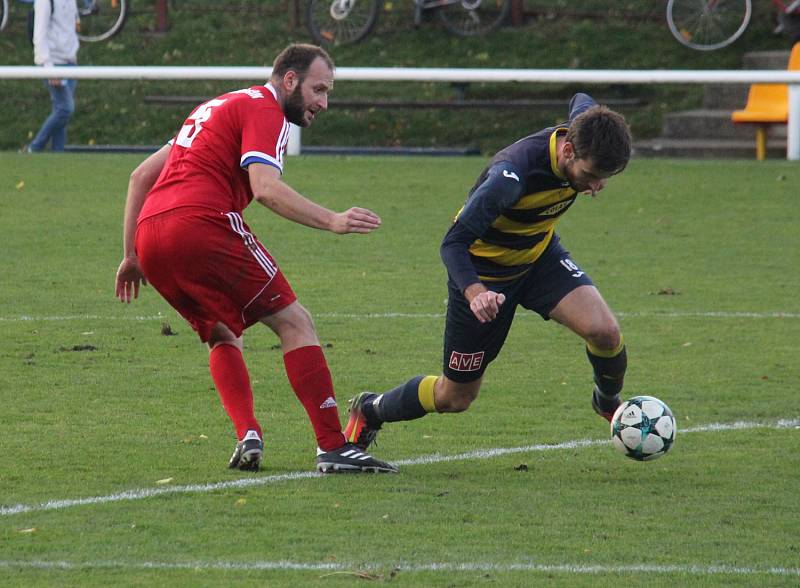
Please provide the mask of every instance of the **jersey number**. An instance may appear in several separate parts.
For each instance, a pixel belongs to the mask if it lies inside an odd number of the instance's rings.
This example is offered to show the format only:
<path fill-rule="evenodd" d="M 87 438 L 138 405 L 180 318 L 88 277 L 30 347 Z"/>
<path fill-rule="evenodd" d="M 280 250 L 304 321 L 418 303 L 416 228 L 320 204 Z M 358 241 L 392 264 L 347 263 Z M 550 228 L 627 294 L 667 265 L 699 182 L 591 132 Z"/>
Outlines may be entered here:
<path fill-rule="evenodd" d="M 187 148 L 191 147 L 193 141 L 201 131 L 203 123 L 209 120 L 211 116 L 213 107 L 218 106 L 224 103 L 227 99 L 213 99 L 203 104 L 190 116 L 188 120 L 193 121 L 193 124 L 184 125 L 176 138 L 176 143 L 180 146 Z"/>

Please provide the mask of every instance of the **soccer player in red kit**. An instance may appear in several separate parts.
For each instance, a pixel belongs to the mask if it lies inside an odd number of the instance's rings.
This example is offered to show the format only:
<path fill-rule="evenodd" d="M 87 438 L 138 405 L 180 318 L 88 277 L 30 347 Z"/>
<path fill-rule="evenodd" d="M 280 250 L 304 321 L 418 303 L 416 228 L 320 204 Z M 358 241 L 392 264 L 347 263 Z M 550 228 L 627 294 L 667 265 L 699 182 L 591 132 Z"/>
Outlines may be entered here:
<path fill-rule="evenodd" d="M 211 375 L 222 402 L 235 427 L 238 441 L 228 467 L 257 472 L 263 457 L 262 429 L 254 414 L 252 387 L 243 357 L 243 330 L 261 321 L 280 338 L 288 380 L 311 420 L 317 441 L 317 468 L 322 472 L 396 472 L 396 468 L 369 455 L 344 439 L 331 378 L 311 317 L 299 302 L 275 261 L 246 225 L 241 214 L 253 199 L 279 215 L 300 224 L 337 233 L 368 233 L 380 227 L 380 218 L 370 210 L 356 207 L 337 213 L 306 199 L 281 180 L 290 122 L 306 128 L 326 106 L 334 77 L 334 65 L 326 52 L 317 46 L 297 44 L 289 46 L 276 57 L 269 83 L 224 94 L 195 108 L 173 140 L 140 164 L 130 177 L 124 220 L 124 257 L 116 274 L 116 296 L 125 303 L 138 296 L 140 283 L 150 283 L 189 323 L 208 346 Z"/>

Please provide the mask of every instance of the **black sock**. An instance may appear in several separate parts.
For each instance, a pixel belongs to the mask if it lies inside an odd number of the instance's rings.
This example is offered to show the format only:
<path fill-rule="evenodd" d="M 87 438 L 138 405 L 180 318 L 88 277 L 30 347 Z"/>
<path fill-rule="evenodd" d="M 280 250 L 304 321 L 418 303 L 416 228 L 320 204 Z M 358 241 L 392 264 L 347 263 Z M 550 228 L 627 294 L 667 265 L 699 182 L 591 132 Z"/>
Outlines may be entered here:
<path fill-rule="evenodd" d="M 601 395 L 608 397 L 613 397 L 620 393 L 623 387 L 624 378 L 627 366 L 627 356 L 624 344 L 620 349 L 618 353 L 610 357 L 601 356 L 594 353 L 587 346 L 586 353 L 594 372 L 594 381 Z"/>
<path fill-rule="evenodd" d="M 423 407 L 419 397 L 419 385 L 425 376 L 416 376 L 403 384 L 381 395 L 372 401 L 365 403 L 362 409 L 368 421 L 379 422 L 392 422 L 418 419 L 424 416 L 429 412 Z"/>

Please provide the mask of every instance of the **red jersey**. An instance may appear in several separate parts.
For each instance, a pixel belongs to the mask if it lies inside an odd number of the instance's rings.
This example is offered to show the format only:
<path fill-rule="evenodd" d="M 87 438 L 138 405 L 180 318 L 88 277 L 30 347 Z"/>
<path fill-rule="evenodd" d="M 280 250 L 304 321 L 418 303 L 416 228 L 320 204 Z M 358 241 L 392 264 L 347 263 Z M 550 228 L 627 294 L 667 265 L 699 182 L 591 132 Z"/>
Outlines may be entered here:
<path fill-rule="evenodd" d="M 180 207 L 201 207 L 224 213 L 231 212 L 241 213 L 253 198 L 246 166 L 255 162 L 276 166 L 282 173 L 285 150 L 289 136 L 289 125 L 278 103 L 274 88 L 268 84 L 227 93 L 198 106 L 190 115 L 173 141 L 168 159 L 156 183 L 150 191 L 138 218 L 140 222 L 144 219 Z"/>

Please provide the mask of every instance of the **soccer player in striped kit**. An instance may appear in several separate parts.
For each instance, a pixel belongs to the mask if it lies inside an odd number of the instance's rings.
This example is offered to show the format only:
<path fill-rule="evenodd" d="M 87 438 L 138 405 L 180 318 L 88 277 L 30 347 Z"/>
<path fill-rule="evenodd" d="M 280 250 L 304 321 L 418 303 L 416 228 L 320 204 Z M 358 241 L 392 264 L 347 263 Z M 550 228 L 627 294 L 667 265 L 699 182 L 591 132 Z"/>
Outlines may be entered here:
<path fill-rule="evenodd" d="M 448 272 L 448 303 L 444 339 L 443 374 L 416 376 L 382 395 L 364 391 L 350 401 L 350 416 L 345 430 L 348 440 L 366 450 L 384 423 L 417 419 L 433 412 L 463 412 L 478 396 L 484 372 L 501 351 L 518 306 L 537 312 L 542 318 L 563 324 L 583 339 L 594 376 L 591 404 L 595 411 L 609 421 L 618 405 L 628 358 L 617 320 L 587 274 L 569 257 L 553 227 L 581 193 L 595 196 L 612 176 L 621 172 L 628 164 L 632 139 L 624 118 L 579 92 L 570 101 L 568 121 L 527 136 L 497 153 L 480 175 L 442 242 L 440 253 Z"/>
<path fill-rule="evenodd" d="M 268 84 L 226 93 L 195 108 L 173 140 L 143 162 L 131 175 L 124 217 L 124 256 L 116 275 L 116 296 L 126 302 L 138 296 L 140 283 L 149 283 L 187 320 L 209 348 L 210 375 L 236 430 L 237 443 L 229 468 L 258 471 L 264 454 L 262 430 L 254 412 L 252 387 L 242 353 L 244 329 L 262 322 L 280 338 L 288 380 L 310 418 L 317 441 L 317 468 L 323 472 L 395 472 L 396 468 L 371 456 L 344 439 L 331 376 L 311 319 L 274 260 L 245 224 L 241 214 L 252 200 L 299 224 L 340 234 L 370 232 L 380 227 L 380 218 L 370 210 L 356 207 L 337 213 L 304 198 L 281 180 L 290 122 L 306 128 L 327 106 L 334 79 L 334 63 L 324 50 L 314 45 L 290 45 L 276 57 Z"/>

